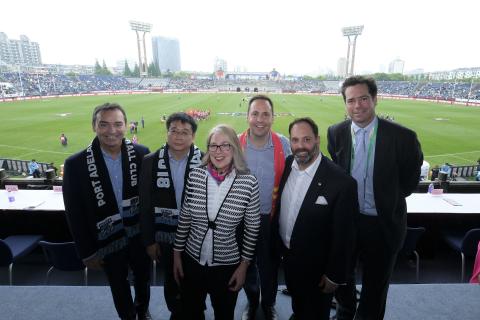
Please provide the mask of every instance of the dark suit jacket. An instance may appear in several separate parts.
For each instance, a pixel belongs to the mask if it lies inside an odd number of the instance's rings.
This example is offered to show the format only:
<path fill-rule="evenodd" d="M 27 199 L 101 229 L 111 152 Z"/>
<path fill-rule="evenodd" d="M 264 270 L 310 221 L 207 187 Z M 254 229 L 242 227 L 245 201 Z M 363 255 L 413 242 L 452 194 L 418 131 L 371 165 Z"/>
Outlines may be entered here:
<path fill-rule="evenodd" d="M 415 132 L 396 123 L 378 118 L 378 127 L 375 148 L 373 181 L 375 204 L 386 242 L 392 251 L 398 251 L 402 246 L 406 232 L 406 215 L 407 211 L 405 198 L 411 194 L 418 184 L 423 157 L 420 145 Z M 328 149 L 333 161 L 350 174 L 352 145 L 351 130 L 351 119 L 332 126 L 328 130 Z"/>
<path fill-rule="evenodd" d="M 91 256 L 98 251 L 97 238 L 97 229 L 96 227 L 97 219 L 94 214 L 95 200 L 91 197 L 90 192 L 92 188 L 85 160 L 82 151 L 71 156 L 65 161 L 63 185 L 63 194 L 67 221 L 78 251 L 80 258 L 84 259 Z M 139 165 L 145 154 L 149 152 L 148 148 L 142 145 L 134 144 L 134 148 L 139 159 Z M 138 168 L 138 173 L 142 172 L 140 164 Z M 110 181 L 109 177 L 106 178 Z"/>
<path fill-rule="evenodd" d="M 323 273 L 331 280 L 337 283 L 346 283 L 346 276 L 353 250 L 355 233 L 354 226 L 354 217 L 358 209 L 357 193 L 355 180 L 343 172 L 343 170 L 326 157 L 322 155 L 322 159 L 305 196 L 293 229 L 288 252 L 290 264 L 288 270 L 295 270 L 289 277 L 294 277 L 295 281 L 316 285 L 317 286 Z M 287 251 L 279 235 L 279 220 L 281 212 L 281 197 L 280 195 L 277 207 L 277 213 L 274 217 L 272 233 L 276 244 L 277 254 L 284 255 Z M 290 173 L 293 160 L 293 156 L 289 156 L 286 160 L 285 170 L 281 181 L 279 191 L 281 196 Z M 324 205 L 316 203 L 319 197 L 324 197 L 328 204 Z"/>

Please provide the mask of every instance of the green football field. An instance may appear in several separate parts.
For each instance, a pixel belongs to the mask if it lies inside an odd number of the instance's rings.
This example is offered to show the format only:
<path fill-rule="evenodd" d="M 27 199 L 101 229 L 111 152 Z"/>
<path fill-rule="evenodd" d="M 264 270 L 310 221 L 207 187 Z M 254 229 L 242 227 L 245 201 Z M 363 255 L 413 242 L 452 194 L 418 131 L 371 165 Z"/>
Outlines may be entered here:
<path fill-rule="evenodd" d="M 161 121 L 162 115 L 189 109 L 210 109 L 212 113 L 208 120 L 200 122 L 196 137 L 196 145 L 205 150 L 206 136 L 213 126 L 220 123 L 230 124 L 239 132 L 246 129 L 246 103 L 242 101 L 245 94 L 140 94 L 129 95 L 52 98 L 48 99 L 0 103 L 1 134 L 0 149 L 0 158 L 7 158 L 29 160 L 34 158 L 41 162 L 54 162 L 57 167 L 70 155 L 86 147 L 94 136 L 91 126 L 91 115 L 94 107 L 105 102 L 117 102 L 125 108 L 129 121 L 145 119 L 145 129 L 139 128 L 137 135 L 139 142 L 147 146 L 153 151 L 166 141 L 166 125 Z M 480 157 L 480 108 L 427 102 L 379 99 L 377 114 L 387 114 L 394 117 L 395 121 L 415 130 L 419 137 L 426 160 L 432 165 L 448 162 L 458 165 L 466 164 L 473 165 Z M 296 117 L 310 116 L 319 124 L 322 150 L 326 154 L 326 133 L 327 127 L 344 119 L 345 109 L 341 97 L 331 96 L 289 95 L 271 95 L 274 101 L 276 117 L 273 129 L 288 136 L 288 124 Z M 68 147 L 61 146 L 59 139 L 60 133 L 65 133 L 68 138 Z M 131 136 L 127 130 L 127 138 Z"/>

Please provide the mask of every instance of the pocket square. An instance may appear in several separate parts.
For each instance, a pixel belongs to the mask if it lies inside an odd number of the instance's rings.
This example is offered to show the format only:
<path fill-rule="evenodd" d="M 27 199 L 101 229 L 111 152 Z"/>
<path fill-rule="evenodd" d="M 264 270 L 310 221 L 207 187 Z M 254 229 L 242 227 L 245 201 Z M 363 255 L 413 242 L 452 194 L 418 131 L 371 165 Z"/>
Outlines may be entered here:
<path fill-rule="evenodd" d="M 328 203 L 325 197 L 323 196 L 319 196 L 316 201 L 315 204 L 323 205 L 327 205 Z"/>

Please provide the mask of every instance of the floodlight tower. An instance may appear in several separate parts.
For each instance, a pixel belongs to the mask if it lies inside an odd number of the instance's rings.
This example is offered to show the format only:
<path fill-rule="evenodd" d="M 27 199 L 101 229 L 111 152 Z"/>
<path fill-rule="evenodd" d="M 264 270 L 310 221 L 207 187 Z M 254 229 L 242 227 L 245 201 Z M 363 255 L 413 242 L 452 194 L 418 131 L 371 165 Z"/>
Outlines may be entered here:
<path fill-rule="evenodd" d="M 354 64 L 355 56 L 356 40 L 358 35 L 361 35 L 364 27 L 363 25 L 359 26 L 355 26 L 347 27 L 342 28 L 343 37 L 344 36 L 348 37 L 347 62 L 346 60 L 346 77 L 350 76 L 354 74 Z M 352 46 L 352 56 L 350 61 L 350 49 Z M 353 37 L 353 41 L 352 42 L 351 36 Z M 350 69 L 349 67 L 350 64 Z"/>
<path fill-rule="evenodd" d="M 146 33 L 151 31 L 152 25 L 153 24 L 135 21 L 129 21 L 130 23 L 131 29 L 135 31 L 137 36 L 137 42 L 138 52 L 139 64 L 140 76 L 145 77 L 148 75 L 148 67 L 146 53 L 145 37 Z M 142 55 L 141 44 L 143 41 L 143 64 L 142 61 Z M 144 32 L 141 39 L 139 32 Z"/>

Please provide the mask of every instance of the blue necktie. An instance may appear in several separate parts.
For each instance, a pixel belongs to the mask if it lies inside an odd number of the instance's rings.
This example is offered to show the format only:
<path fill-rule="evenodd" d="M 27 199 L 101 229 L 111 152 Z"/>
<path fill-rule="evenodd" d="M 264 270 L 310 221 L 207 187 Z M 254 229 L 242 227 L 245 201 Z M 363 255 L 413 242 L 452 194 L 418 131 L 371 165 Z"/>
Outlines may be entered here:
<path fill-rule="evenodd" d="M 351 174 L 353 178 L 357 181 L 358 199 L 359 201 L 360 211 L 364 211 L 365 203 L 364 194 L 365 196 L 365 181 L 367 154 L 366 131 L 364 128 L 358 130 L 355 134 L 355 146 L 354 150 L 355 152 L 354 157 L 354 161 Z"/>

